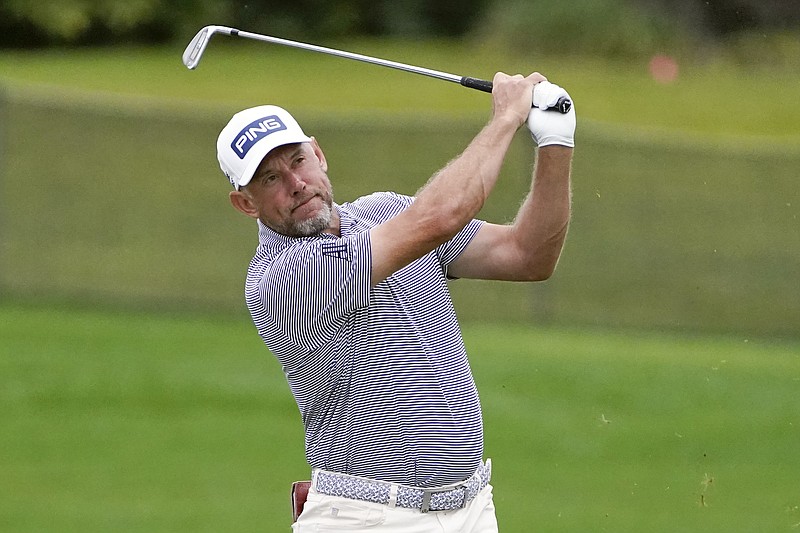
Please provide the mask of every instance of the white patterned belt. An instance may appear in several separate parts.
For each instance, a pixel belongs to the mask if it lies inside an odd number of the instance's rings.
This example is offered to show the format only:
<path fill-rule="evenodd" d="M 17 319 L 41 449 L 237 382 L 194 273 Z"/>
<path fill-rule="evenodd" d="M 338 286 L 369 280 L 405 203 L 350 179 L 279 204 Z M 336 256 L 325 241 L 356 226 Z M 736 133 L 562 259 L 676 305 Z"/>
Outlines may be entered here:
<path fill-rule="evenodd" d="M 313 473 L 312 487 L 320 494 L 407 508 L 420 510 L 424 513 L 431 511 L 447 511 L 462 508 L 489 484 L 491 476 L 491 460 L 487 459 L 471 477 L 460 483 L 444 487 L 428 489 L 403 485 L 316 469 Z"/>

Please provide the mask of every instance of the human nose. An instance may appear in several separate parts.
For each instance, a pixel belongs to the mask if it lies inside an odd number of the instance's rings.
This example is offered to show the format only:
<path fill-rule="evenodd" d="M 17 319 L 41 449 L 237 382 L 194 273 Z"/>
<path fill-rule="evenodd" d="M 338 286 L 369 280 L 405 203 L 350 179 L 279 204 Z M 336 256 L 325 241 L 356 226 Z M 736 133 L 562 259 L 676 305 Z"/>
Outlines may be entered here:
<path fill-rule="evenodd" d="M 305 180 L 301 174 L 297 172 L 289 172 L 287 176 L 287 181 L 293 193 L 301 192 L 305 189 L 307 184 Z"/>

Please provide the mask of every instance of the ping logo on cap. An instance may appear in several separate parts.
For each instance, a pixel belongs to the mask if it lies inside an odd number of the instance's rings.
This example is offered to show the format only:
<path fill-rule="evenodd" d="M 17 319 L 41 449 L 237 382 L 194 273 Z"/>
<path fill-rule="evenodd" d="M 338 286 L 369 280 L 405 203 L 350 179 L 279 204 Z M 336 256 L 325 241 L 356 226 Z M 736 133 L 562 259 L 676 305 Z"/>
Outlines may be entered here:
<path fill-rule="evenodd" d="M 287 126 L 275 115 L 271 115 L 253 121 L 241 130 L 234 139 L 230 146 L 240 159 L 244 159 L 250 149 L 260 140 L 273 133 L 287 129 Z"/>

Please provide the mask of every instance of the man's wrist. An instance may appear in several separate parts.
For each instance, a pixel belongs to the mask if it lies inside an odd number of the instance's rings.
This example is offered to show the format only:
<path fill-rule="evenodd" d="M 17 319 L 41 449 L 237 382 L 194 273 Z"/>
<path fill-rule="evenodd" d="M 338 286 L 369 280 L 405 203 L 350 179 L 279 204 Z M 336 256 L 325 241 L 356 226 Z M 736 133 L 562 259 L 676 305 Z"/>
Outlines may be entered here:
<path fill-rule="evenodd" d="M 575 147 L 558 144 L 548 144 L 550 145 L 538 146 L 535 151 L 540 155 L 545 155 L 549 157 L 557 158 L 566 157 L 571 157 Z"/>
<path fill-rule="evenodd" d="M 503 113 L 505 114 L 494 115 L 489 122 L 489 126 L 493 128 L 506 129 L 506 128 L 515 132 L 525 123 L 525 119 L 520 120 L 519 118 L 509 113 Z"/>

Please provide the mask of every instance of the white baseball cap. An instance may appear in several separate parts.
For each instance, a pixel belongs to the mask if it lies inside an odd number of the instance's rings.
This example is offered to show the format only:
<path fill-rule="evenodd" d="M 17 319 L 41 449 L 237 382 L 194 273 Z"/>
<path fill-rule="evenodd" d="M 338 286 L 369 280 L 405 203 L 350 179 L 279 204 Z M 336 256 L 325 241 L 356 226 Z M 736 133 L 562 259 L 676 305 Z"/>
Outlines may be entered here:
<path fill-rule="evenodd" d="M 272 149 L 288 144 L 310 142 L 310 138 L 306 136 L 297 122 L 287 111 L 277 106 L 264 105 L 243 110 L 235 114 L 221 132 L 217 141 L 217 156 L 222 171 L 237 190 L 249 183 L 262 160 Z"/>

